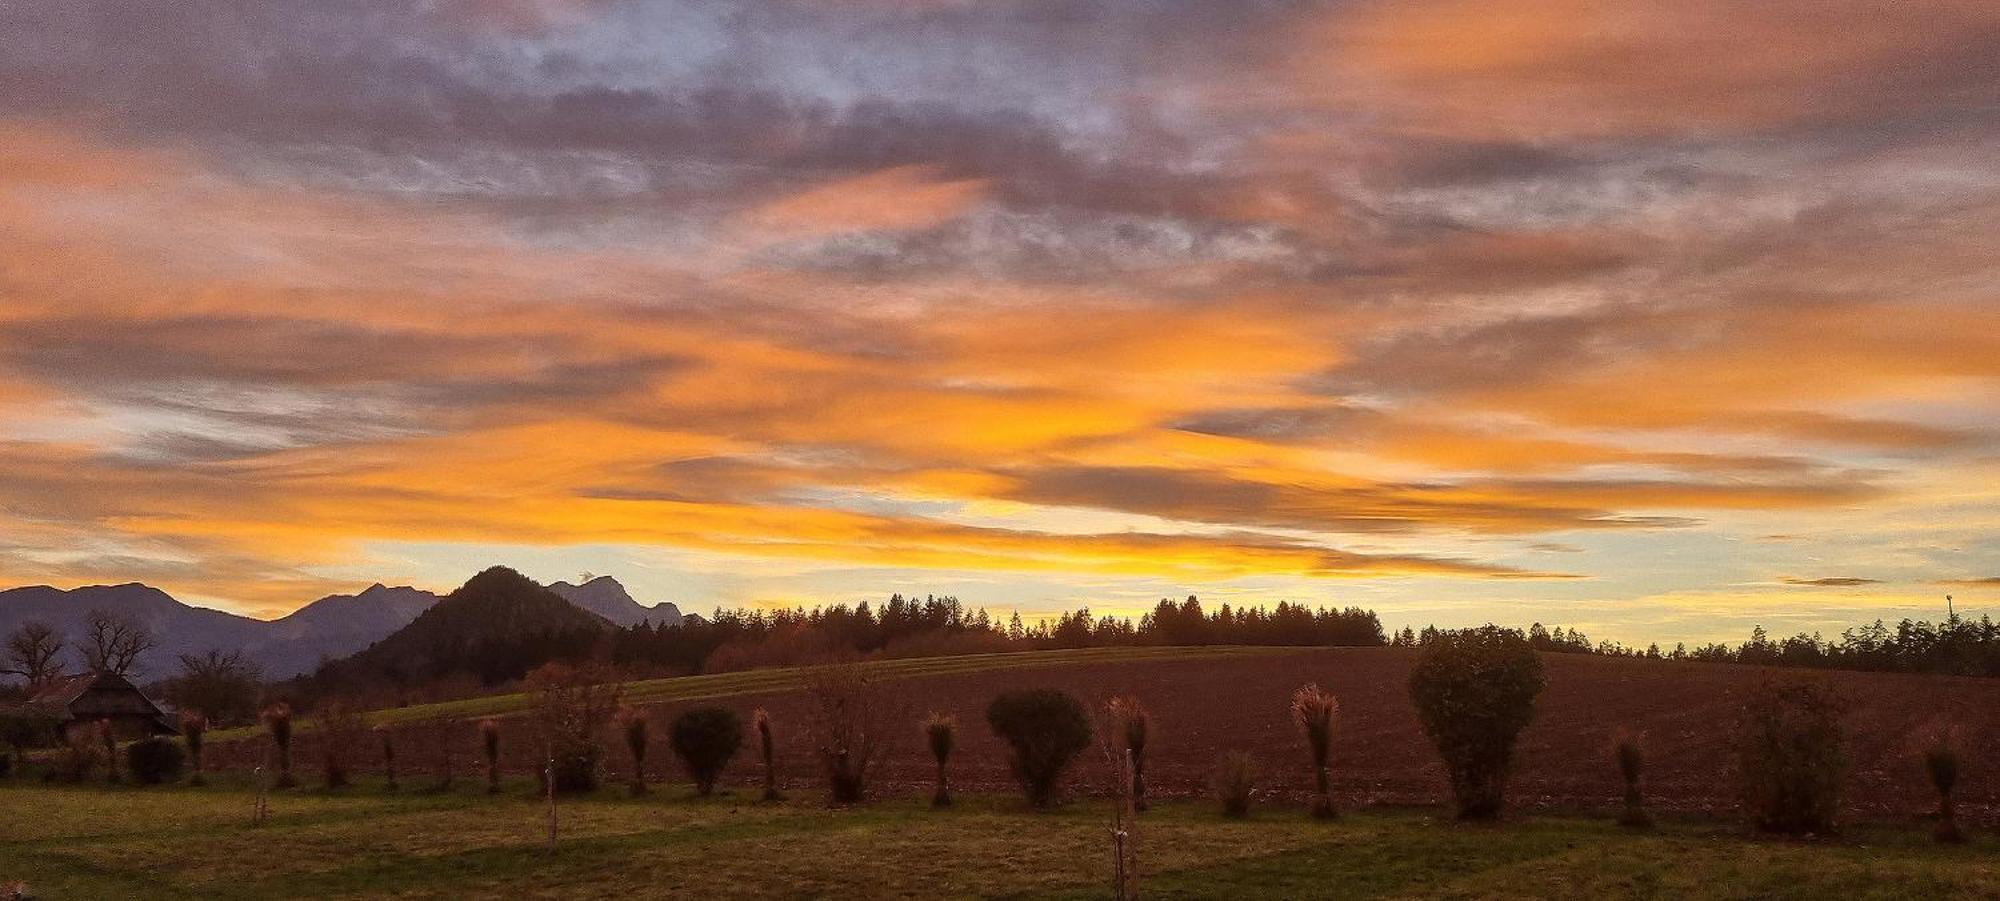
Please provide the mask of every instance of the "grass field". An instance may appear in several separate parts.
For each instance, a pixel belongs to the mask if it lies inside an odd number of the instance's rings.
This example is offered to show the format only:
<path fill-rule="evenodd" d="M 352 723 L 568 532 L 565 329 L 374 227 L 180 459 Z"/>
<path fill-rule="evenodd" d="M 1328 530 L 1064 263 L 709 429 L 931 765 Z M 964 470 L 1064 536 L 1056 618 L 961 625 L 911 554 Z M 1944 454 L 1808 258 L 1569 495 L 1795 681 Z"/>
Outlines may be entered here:
<path fill-rule="evenodd" d="M 1140 647 L 1049 650 L 871 661 L 861 665 L 887 679 L 1112 662 L 1261 656 L 1298 650 L 1291 647 Z M 714 699 L 799 688 L 806 670 L 796 666 L 707 675 L 673 677 L 627 682 L 623 687 L 623 699 L 632 704 L 655 704 Z M 419 722 L 443 716 L 457 719 L 517 714 L 527 708 L 530 696 L 517 692 L 373 711 L 365 715 L 369 725 Z M 209 733 L 213 741 L 231 741 L 262 734 L 260 727 L 248 726 Z M 313 723 L 307 718 L 296 725 L 301 734 L 311 731 Z"/>
<path fill-rule="evenodd" d="M 267 823 L 249 824 L 253 795 L 241 787 L 182 788 L 52 787 L 14 783 L 0 789 L 0 883 L 23 879 L 38 898 L 487 897 L 928 897 L 1090 898 L 1108 896 L 1107 808 L 1087 801 L 1047 814 L 1030 813 L 1011 797 L 973 797 L 943 812 L 905 795 L 855 809 L 827 809 L 811 792 L 782 804 L 751 804 L 748 794 L 696 801 L 678 784 L 634 800 L 612 791 L 562 804 L 559 848 L 545 846 L 545 809 L 524 784 L 501 796 L 464 792 L 388 794 L 368 783 L 336 796 L 312 791 L 274 794 Z M 1173 801 L 1144 815 L 1139 838 L 1147 897 L 1448 898 L 1991 898 L 2000 895 L 2000 844 L 1985 836 L 1965 847 L 1933 846 L 1918 830 L 1860 831 L 1836 840 L 1808 843 L 1762 840 L 1712 820 L 1676 822 L 1648 834 L 1630 834 L 1598 819 L 1529 817 L 1497 826 L 1463 826 L 1411 809 L 1365 810 L 1329 824 L 1311 821 L 1296 807 L 1265 807 L 1249 821 L 1225 821 L 1206 804 Z"/>

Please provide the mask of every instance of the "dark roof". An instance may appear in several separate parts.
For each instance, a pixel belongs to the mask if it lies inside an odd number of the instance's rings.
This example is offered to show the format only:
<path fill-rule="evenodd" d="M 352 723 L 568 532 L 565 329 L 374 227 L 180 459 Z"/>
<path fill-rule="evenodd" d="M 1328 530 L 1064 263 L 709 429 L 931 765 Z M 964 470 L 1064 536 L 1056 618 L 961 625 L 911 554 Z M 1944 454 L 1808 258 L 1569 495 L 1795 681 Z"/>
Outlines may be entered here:
<path fill-rule="evenodd" d="M 128 679 L 116 673 L 105 672 L 62 677 L 44 686 L 29 698 L 27 706 L 43 709 L 61 721 L 88 721 L 110 718 L 115 719 L 142 718 L 169 732 L 177 732 L 162 709 Z"/>

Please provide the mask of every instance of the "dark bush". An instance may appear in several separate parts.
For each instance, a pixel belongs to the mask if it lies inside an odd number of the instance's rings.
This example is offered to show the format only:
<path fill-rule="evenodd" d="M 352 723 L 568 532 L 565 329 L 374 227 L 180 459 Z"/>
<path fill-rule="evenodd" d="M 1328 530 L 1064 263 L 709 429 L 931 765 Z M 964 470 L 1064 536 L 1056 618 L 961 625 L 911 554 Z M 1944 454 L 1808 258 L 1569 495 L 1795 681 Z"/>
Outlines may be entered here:
<path fill-rule="evenodd" d="M 1257 774 L 1254 760 L 1247 752 L 1233 751 L 1223 756 L 1214 777 L 1213 786 L 1221 803 L 1224 815 L 1233 818 L 1243 818 L 1248 816 L 1252 804 Z"/>
<path fill-rule="evenodd" d="M 1425 646 L 1410 679 L 1410 689 L 1423 729 L 1443 758 L 1460 819 L 1492 819 L 1501 813 L 1516 738 L 1533 717 L 1535 700 L 1546 683 L 1541 660 L 1520 632 L 1491 625 L 1441 633 Z"/>
<path fill-rule="evenodd" d="M 4 779 L 12 776 L 12 772 L 14 757 L 9 754 L 0 754 L 0 779 Z"/>
<path fill-rule="evenodd" d="M 155 785 L 177 780 L 184 770 L 185 754 L 178 743 L 164 738 L 152 737 L 130 743 L 125 752 L 127 768 L 134 781 L 142 785 Z"/>
<path fill-rule="evenodd" d="M 1151 735 L 1151 715 L 1136 696 L 1122 696 L 1111 699 L 1106 706 L 1121 739 L 1131 773 L 1130 789 L 1135 810 L 1140 811 L 1147 809 L 1145 797 L 1145 771 L 1146 753 Z"/>
<path fill-rule="evenodd" d="M 759 749 L 762 765 L 764 786 L 762 800 L 767 801 L 782 800 L 783 796 L 777 788 L 774 757 L 774 738 L 772 722 L 767 711 L 758 707 L 753 714 L 754 725 L 759 739 Z"/>
<path fill-rule="evenodd" d="M 1644 750 L 1640 734 L 1627 730 L 1621 729 L 1613 735 L 1613 757 L 1624 785 L 1624 807 L 1618 819 L 1619 825 L 1639 829 L 1650 828 L 1653 820 L 1644 808 L 1641 787 L 1641 780 L 1644 764 Z"/>
<path fill-rule="evenodd" d="M 1054 689 L 1032 689 L 1003 693 L 989 705 L 987 719 L 992 731 L 1012 747 L 1011 767 L 1031 805 L 1046 808 L 1056 800 L 1064 772 L 1077 755 L 1091 744 L 1092 736 L 1090 722 L 1082 704 L 1069 694 Z"/>
<path fill-rule="evenodd" d="M 1960 754 L 1948 738 L 1941 740 L 1923 754 L 1926 773 L 1939 796 L 1938 822 L 1933 832 L 1934 838 L 1940 842 L 1954 844 L 1966 842 L 1966 837 L 1956 820 L 1953 794 L 1959 778 Z"/>
<path fill-rule="evenodd" d="M 1764 831 L 1789 834 L 1826 833 L 1834 829 L 1846 767 L 1842 717 L 1844 704 L 1827 685 L 1816 682 L 1768 682 L 1755 691 L 1746 706 L 1738 737 L 1741 785 L 1745 806 L 1755 826 Z"/>
<path fill-rule="evenodd" d="M 922 725 L 927 744 L 936 762 L 936 787 L 932 801 L 934 807 L 950 806 L 952 802 L 948 777 L 948 762 L 956 743 L 957 720 L 952 715 L 933 712 Z"/>
<path fill-rule="evenodd" d="M 278 702 L 266 708 L 262 713 L 272 744 L 276 752 L 278 774 L 273 788 L 289 788 L 296 784 L 292 771 L 291 745 L 293 711 L 288 703 Z"/>
<path fill-rule="evenodd" d="M 742 721 L 733 709 L 719 706 L 707 706 L 685 711 L 674 719 L 670 728 L 670 741 L 676 755 L 688 770 L 700 795 L 710 795 L 720 773 L 740 748 L 743 737 Z"/>

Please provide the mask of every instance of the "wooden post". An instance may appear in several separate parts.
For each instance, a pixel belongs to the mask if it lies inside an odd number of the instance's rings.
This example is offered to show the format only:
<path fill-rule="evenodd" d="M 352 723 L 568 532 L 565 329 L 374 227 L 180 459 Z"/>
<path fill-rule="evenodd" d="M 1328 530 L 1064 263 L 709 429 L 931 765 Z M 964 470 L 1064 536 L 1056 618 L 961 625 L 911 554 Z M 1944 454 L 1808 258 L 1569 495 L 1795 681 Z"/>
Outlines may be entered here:
<path fill-rule="evenodd" d="M 257 786 L 257 792 L 254 803 L 252 821 L 253 825 L 260 825 L 264 823 L 268 814 L 268 788 L 267 769 L 263 761 L 253 771 Z M 269 750 L 267 747 L 263 752 L 264 761 L 268 762 Z"/>

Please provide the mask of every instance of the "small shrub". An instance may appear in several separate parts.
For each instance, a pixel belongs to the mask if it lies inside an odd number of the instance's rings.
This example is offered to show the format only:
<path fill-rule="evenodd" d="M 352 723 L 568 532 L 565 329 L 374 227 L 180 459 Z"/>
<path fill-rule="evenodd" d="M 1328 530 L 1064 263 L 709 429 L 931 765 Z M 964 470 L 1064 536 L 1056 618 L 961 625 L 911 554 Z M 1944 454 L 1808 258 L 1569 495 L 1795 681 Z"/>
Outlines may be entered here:
<path fill-rule="evenodd" d="M 204 785 L 202 758 L 205 734 L 208 724 L 206 716 L 196 711 L 184 711 L 180 716 L 180 730 L 187 747 L 190 775 L 188 784 L 196 786 Z"/>
<path fill-rule="evenodd" d="M 1062 776 L 1078 753 L 1090 746 L 1092 738 L 1091 726 L 1082 704 L 1066 692 L 1050 689 L 1030 689 L 1003 693 L 988 706 L 987 720 L 993 732 L 1009 744 L 1012 750 L 1010 764 L 1031 806 L 1045 808 L 1055 803 L 1060 789 Z"/>
<path fill-rule="evenodd" d="M 1841 718 L 1845 704 L 1821 682 L 1768 682 L 1755 691 L 1745 708 L 1738 738 L 1741 784 L 1745 805 L 1755 826 L 1764 831 L 1788 834 L 1815 834 L 1834 830 L 1846 768 Z"/>
<path fill-rule="evenodd" d="M 621 707 L 614 718 L 618 731 L 622 736 L 633 765 L 630 792 L 634 797 L 647 793 L 647 783 L 645 764 L 649 741 L 649 719 L 642 710 L 630 707 Z"/>
<path fill-rule="evenodd" d="M 754 711 L 753 718 L 759 742 L 760 755 L 763 769 L 764 785 L 762 801 L 777 801 L 783 798 L 776 785 L 774 755 L 774 739 L 772 722 L 767 711 L 761 707 Z"/>
<path fill-rule="evenodd" d="M 500 745 L 501 733 L 499 721 L 490 717 L 480 720 L 478 726 L 481 739 L 481 745 L 486 764 L 487 790 L 489 794 L 501 793 L 500 764 Z"/>
<path fill-rule="evenodd" d="M 892 725 L 906 722 L 899 705 L 893 703 L 866 670 L 857 665 L 849 663 L 820 666 L 806 676 L 806 691 L 812 703 L 811 735 L 814 748 L 828 779 L 830 799 L 834 804 L 851 804 L 865 801 L 869 770 L 893 740 Z"/>
<path fill-rule="evenodd" d="M 1422 726 L 1443 759 L 1460 820 L 1496 819 L 1502 810 L 1516 739 L 1533 717 L 1535 700 L 1546 683 L 1541 660 L 1519 631 L 1490 626 L 1443 632 L 1425 646 L 1410 679 L 1410 690 Z"/>
<path fill-rule="evenodd" d="M 1645 829 L 1652 825 L 1651 817 L 1644 809 L 1641 788 L 1641 780 L 1644 763 L 1644 752 L 1641 737 L 1636 733 L 1622 729 L 1613 734 L 1612 754 L 1624 786 L 1624 806 L 1618 819 L 1620 825 L 1630 828 Z"/>
<path fill-rule="evenodd" d="M 1311 809 L 1311 816 L 1324 819 L 1336 816 L 1336 809 L 1332 801 L 1328 768 L 1333 724 L 1338 711 L 1338 702 L 1332 694 L 1325 692 L 1316 684 L 1308 684 L 1296 690 L 1292 695 L 1290 709 L 1293 720 L 1306 739 L 1315 780 L 1315 793 Z"/>
<path fill-rule="evenodd" d="M 385 784 L 385 790 L 393 792 L 398 789 L 396 762 L 396 750 L 393 733 L 386 723 L 374 727 L 373 731 L 378 736 L 382 755 Z"/>
<path fill-rule="evenodd" d="M 352 707 L 338 700 L 330 700 L 321 704 L 314 717 L 322 765 L 323 785 L 330 790 L 343 789 L 350 784 L 351 767 L 350 763 L 364 731 L 364 724 L 360 714 Z"/>
<path fill-rule="evenodd" d="M 675 718 L 670 727 L 671 746 L 692 777 L 699 795 L 710 795 L 720 774 L 739 749 L 742 742 L 742 723 L 734 710 L 720 706 L 706 706 L 685 711 Z"/>
<path fill-rule="evenodd" d="M 582 792 L 596 789 L 601 752 L 597 739 L 598 730 L 618 706 L 622 687 L 603 672 L 593 667 L 574 667 L 562 662 L 551 662 L 531 673 L 527 681 L 535 698 L 534 717 L 552 762 L 543 777 L 557 792 Z"/>
<path fill-rule="evenodd" d="M 946 807 L 952 804 L 948 778 L 948 762 L 955 745 L 957 722 L 954 716 L 932 712 L 923 724 L 923 731 L 927 745 L 936 763 L 936 788 L 932 801 L 932 807 Z"/>
<path fill-rule="evenodd" d="M 175 780 L 181 776 L 185 762 L 184 753 L 178 744 L 165 738 L 151 737 L 131 743 L 126 749 L 126 765 L 133 780 L 140 785 L 156 785 Z"/>
<path fill-rule="evenodd" d="M 1122 745 L 1121 751 L 1127 753 L 1131 775 L 1131 793 L 1135 811 L 1146 810 L 1144 775 L 1147 748 L 1151 735 L 1151 716 L 1137 697 L 1123 696 L 1111 699 L 1107 706 Z"/>
<path fill-rule="evenodd" d="M 1932 836 L 1939 842 L 1955 844 L 1966 842 L 1966 837 L 1956 821 L 1953 793 L 1959 778 L 1960 754 L 1948 739 L 1942 739 L 1924 754 L 1925 771 L 1939 796 L 1938 822 Z"/>
<path fill-rule="evenodd" d="M 71 783 L 79 783 L 89 780 L 103 762 L 103 752 L 99 729 L 96 724 L 73 726 L 65 731 L 63 745 L 56 758 L 56 768 L 49 776 Z"/>
<path fill-rule="evenodd" d="M 11 750 L 13 769 L 24 776 L 27 771 L 26 764 L 26 753 L 29 748 L 56 743 L 60 730 L 52 716 L 29 710 L 0 708 L 0 742 L 4 742 Z"/>
<path fill-rule="evenodd" d="M 262 714 L 273 748 L 276 752 L 278 773 L 273 788 L 289 788 L 296 784 L 291 769 L 292 711 L 288 703 L 278 702 L 266 707 Z"/>
<path fill-rule="evenodd" d="M 1254 759 L 1246 752 L 1232 751 L 1222 757 L 1214 777 L 1213 785 L 1225 816 L 1233 818 L 1248 817 L 1252 803 L 1257 775 Z"/>

